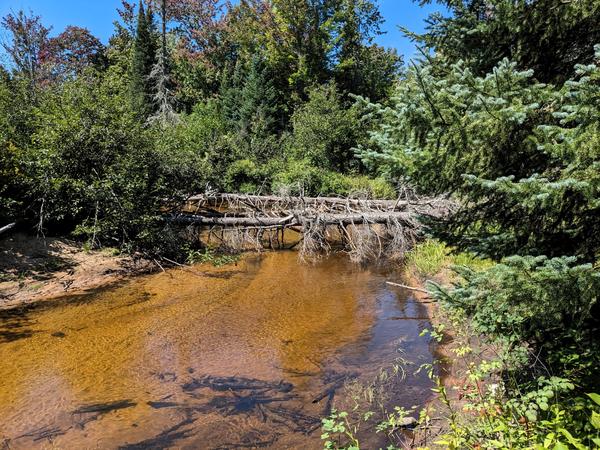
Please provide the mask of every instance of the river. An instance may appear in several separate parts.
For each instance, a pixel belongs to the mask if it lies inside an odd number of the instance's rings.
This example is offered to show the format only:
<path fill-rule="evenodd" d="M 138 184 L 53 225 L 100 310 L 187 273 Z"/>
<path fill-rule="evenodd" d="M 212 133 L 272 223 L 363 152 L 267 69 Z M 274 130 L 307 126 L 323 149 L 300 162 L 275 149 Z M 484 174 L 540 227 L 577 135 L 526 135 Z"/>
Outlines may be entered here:
<path fill-rule="evenodd" d="M 238 264 L 217 268 L 196 265 L 193 273 L 179 269 L 137 278 L 117 286 L 77 297 L 53 300 L 25 309 L 0 312 L 0 448 L 21 449 L 145 449 L 322 448 L 320 420 L 333 407 L 350 407 L 366 398 L 379 405 L 422 406 L 431 396 L 431 384 L 424 372 L 413 375 L 419 365 L 433 362 L 431 342 L 419 333 L 429 326 L 426 308 L 400 290 L 386 285 L 385 280 L 398 279 L 399 274 L 387 267 L 360 268 L 337 254 L 313 264 L 300 263 L 295 252 L 275 252 L 244 257 Z M 377 398 L 379 390 L 387 395 Z"/>

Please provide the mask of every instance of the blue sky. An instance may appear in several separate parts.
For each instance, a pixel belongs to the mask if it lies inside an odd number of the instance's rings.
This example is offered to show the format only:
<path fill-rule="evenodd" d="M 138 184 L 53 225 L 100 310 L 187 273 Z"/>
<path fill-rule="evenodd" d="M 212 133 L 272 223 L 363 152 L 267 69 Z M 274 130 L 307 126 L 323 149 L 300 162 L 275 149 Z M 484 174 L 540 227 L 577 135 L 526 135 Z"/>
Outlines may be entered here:
<path fill-rule="evenodd" d="M 117 19 L 116 9 L 121 0 L 0 0 L 0 16 L 4 16 L 12 10 L 17 11 L 22 8 L 26 10 L 30 9 L 42 17 L 46 25 L 52 25 L 54 33 L 58 33 L 68 25 L 76 25 L 88 28 L 95 35 L 106 43 L 113 29 L 112 22 Z M 381 11 L 386 21 L 383 29 L 388 33 L 378 38 L 378 43 L 387 47 L 394 47 L 408 59 L 415 54 L 415 49 L 412 43 L 399 32 L 396 26 L 401 25 L 418 32 L 423 30 L 425 25 L 424 21 L 431 12 L 444 9 L 437 5 L 431 5 L 421 8 L 411 0 L 379 0 Z"/>

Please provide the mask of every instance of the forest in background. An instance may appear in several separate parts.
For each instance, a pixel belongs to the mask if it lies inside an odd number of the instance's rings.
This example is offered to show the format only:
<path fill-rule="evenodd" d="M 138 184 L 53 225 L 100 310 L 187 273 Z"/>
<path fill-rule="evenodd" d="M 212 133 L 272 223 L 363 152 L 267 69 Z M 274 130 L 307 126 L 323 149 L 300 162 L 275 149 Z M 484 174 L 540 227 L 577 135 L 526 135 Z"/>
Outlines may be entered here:
<path fill-rule="evenodd" d="M 428 289 L 443 306 L 501 349 L 496 359 L 473 368 L 472 379 L 500 379 L 496 390 L 474 393 L 471 413 L 450 415 L 450 431 L 441 445 L 450 448 L 600 448 L 600 390 L 598 338 L 600 271 L 600 3 L 596 0 L 447 0 L 450 16 L 433 15 L 423 35 L 404 30 L 421 46 L 421 57 L 405 66 L 399 55 L 372 43 L 383 21 L 375 2 L 367 0 L 249 0 L 223 7 L 216 1 L 167 0 L 136 5 L 124 1 L 112 38 L 106 48 L 85 30 L 73 26 L 51 39 L 42 19 L 26 12 L 9 15 L 1 23 L 11 37 L 4 45 L 12 63 L 0 73 L 0 195 L 2 223 L 20 221 L 39 231 L 74 232 L 95 246 L 112 246 L 152 253 L 178 254 L 177 234 L 167 226 L 160 209 L 208 188 L 234 192 L 273 192 L 396 197 L 395 187 L 409 184 L 423 194 L 450 194 L 462 207 L 447 220 L 428 223 L 429 233 L 457 252 L 466 252 L 494 263 L 482 268 L 457 267 L 460 278 L 452 288 L 431 284 Z M 337 429 L 344 438 L 329 445 L 340 448 L 354 445 L 348 434 Z"/>
<path fill-rule="evenodd" d="M 352 96 L 357 94 L 375 101 L 387 101 L 401 69 L 400 56 L 373 43 L 383 21 L 375 2 L 362 0 L 311 1 L 286 0 L 269 2 L 254 0 L 224 5 L 219 0 L 162 0 L 137 4 L 124 1 L 107 47 L 85 29 L 72 25 L 52 39 L 43 19 L 30 12 L 14 12 L 1 21 L 8 38 L 3 46 L 11 62 L 0 75 L 1 220 L 21 220 L 42 230 L 74 231 L 95 246 L 108 246 L 176 254 L 177 238 L 165 243 L 161 207 L 207 189 L 232 192 L 342 193 L 361 191 L 380 198 L 396 196 L 388 181 L 370 179 L 352 149 L 365 142 L 370 125 L 362 118 Z"/>

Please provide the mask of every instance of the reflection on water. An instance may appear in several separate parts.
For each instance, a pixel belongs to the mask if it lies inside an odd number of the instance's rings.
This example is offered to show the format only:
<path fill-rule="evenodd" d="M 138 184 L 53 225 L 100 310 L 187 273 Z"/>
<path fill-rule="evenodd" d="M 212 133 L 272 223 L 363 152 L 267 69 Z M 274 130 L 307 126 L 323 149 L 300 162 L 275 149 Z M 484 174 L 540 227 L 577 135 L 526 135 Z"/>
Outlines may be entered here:
<path fill-rule="evenodd" d="M 419 337 L 420 330 L 428 325 L 423 306 L 401 296 L 401 292 L 385 286 L 386 279 L 395 275 L 383 269 L 362 269 L 337 256 L 312 265 L 301 265 L 293 252 L 280 252 L 247 258 L 234 267 L 214 268 L 199 267 L 202 276 L 179 270 L 140 278 L 113 289 L 16 313 L 0 311 L 0 446 L 17 449 L 46 448 L 83 449 L 224 448 L 320 448 L 320 418 L 343 399 L 344 387 L 352 380 L 370 380 L 381 366 L 392 364 L 400 354 L 416 366 L 433 360 L 427 339 Z M 423 375 L 396 381 L 389 389 L 392 401 L 405 406 L 420 405 L 428 398 L 430 385 Z"/>

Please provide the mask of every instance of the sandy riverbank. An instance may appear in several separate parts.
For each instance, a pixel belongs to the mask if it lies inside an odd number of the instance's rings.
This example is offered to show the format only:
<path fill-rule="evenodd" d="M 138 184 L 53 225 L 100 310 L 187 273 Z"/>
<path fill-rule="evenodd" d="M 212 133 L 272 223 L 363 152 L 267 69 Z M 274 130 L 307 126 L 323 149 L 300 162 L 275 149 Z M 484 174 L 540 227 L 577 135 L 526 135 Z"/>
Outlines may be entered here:
<path fill-rule="evenodd" d="M 154 270 L 154 266 L 143 259 L 120 255 L 111 250 L 87 251 L 81 243 L 65 238 L 48 237 L 42 238 L 19 233 L 0 239 L 0 309 L 12 308 L 43 301 L 65 295 L 76 295 L 115 283 L 135 274 L 145 273 Z"/>

